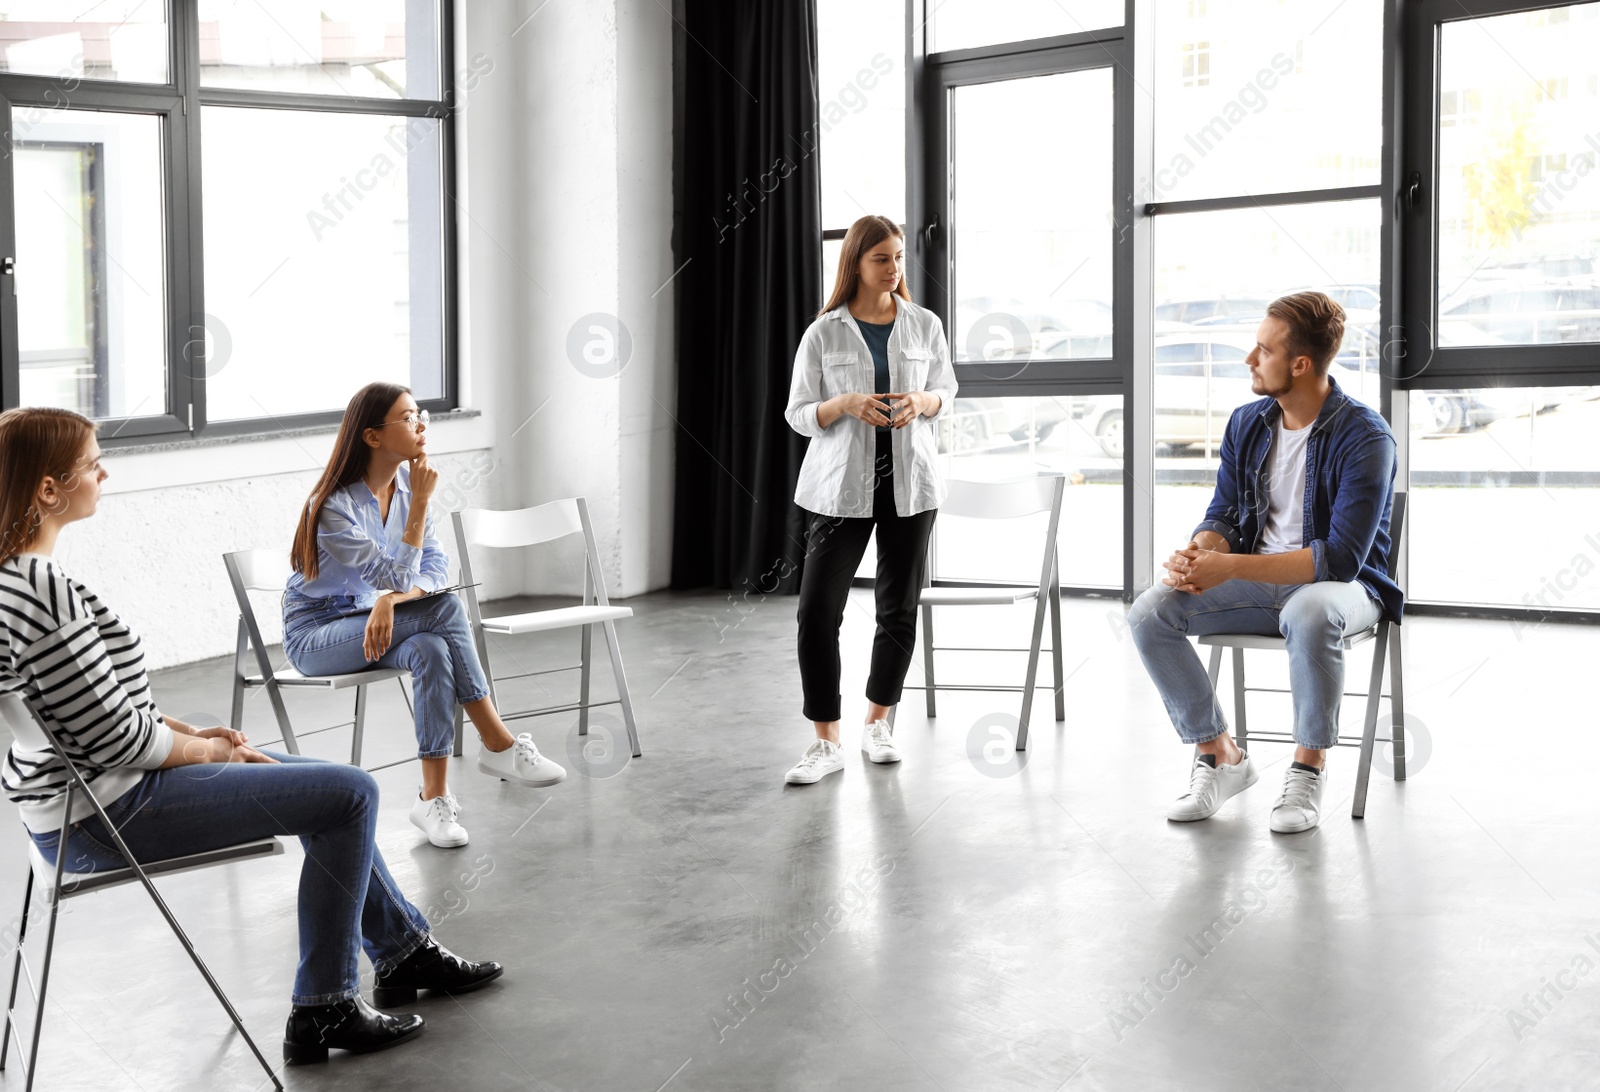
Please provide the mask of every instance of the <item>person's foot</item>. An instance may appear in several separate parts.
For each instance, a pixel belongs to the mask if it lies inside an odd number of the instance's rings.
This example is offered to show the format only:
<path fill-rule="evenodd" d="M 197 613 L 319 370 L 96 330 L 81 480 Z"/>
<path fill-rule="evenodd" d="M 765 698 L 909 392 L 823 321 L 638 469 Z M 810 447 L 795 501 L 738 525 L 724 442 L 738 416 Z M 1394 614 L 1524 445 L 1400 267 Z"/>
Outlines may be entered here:
<path fill-rule="evenodd" d="M 458 822 L 460 807 L 453 794 L 447 794 L 427 800 L 418 798 L 411 809 L 410 822 L 425 833 L 433 845 L 442 848 L 452 848 L 466 845 L 470 839 L 468 833 Z"/>
<path fill-rule="evenodd" d="M 461 959 L 429 937 L 402 962 L 389 970 L 376 976 L 373 989 L 373 1004 L 381 1009 L 414 1002 L 420 990 L 435 990 L 456 994 L 475 990 L 500 977 L 504 969 L 500 963 L 493 961 L 473 961 Z"/>
<path fill-rule="evenodd" d="M 1320 806 L 1325 780 L 1325 769 L 1321 770 L 1296 761 L 1292 763 L 1286 772 L 1284 788 L 1270 815 L 1270 829 L 1277 833 L 1299 833 L 1316 828 L 1320 821 Z"/>
<path fill-rule="evenodd" d="M 892 739 L 892 730 L 887 721 L 883 719 L 877 719 L 865 726 L 861 738 L 861 749 L 873 763 L 892 763 L 901 761 L 901 756 Z"/>
<path fill-rule="evenodd" d="M 486 748 L 480 751 L 477 762 L 480 772 L 526 786 L 546 786 L 558 783 L 566 777 L 566 769 L 540 753 L 529 734 L 524 733 L 517 736 L 509 748 L 497 753 Z"/>
<path fill-rule="evenodd" d="M 287 1022 L 282 1048 L 284 1061 L 289 1065 L 301 1065 L 327 1061 L 330 1048 L 365 1053 L 386 1049 L 408 1040 L 423 1030 L 424 1018 L 418 1014 L 390 1015 L 378 1012 L 358 996 L 349 1000 L 326 1005 L 293 1007 Z"/>
<path fill-rule="evenodd" d="M 1239 761 L 1235 764 L 1219 763 L 1215 755 L 1197 755 L 1192 769 L 1189 791 L 1177 799 L 1169 808 L 1168 820 L 1186 822 L 1206 819 L 1213 815 L 1227 799 L 1253 784 L 1258 776 L 1247 752 L 1241 751 Z"/>
<path fill-rule="evenodd" d="M 799 763 L 787 772 L 785 779 L 789 784 L 810 784 L 818 781 L 825 776 L 843 769 L 843 760 L 840 746 L 828 740 L 819 738 L 807 749 Z"/>

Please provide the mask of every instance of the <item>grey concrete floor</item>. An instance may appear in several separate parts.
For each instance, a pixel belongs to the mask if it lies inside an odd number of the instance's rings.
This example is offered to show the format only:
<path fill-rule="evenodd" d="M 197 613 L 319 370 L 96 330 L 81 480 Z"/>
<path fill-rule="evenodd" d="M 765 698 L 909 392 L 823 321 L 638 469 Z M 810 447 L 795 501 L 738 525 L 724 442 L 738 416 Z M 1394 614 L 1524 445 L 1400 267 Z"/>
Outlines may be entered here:
<path fill-rule="evenodd" d="M 1592 665 L 1600 659 L 1600 629 L 1416 618 L 1405 626 L 1409 715 L 1424 746 L 1404 784 L 1375 773 L 1365 821 L 1348 816 L 1356 753 L 1336 752 L 1323 827 L 1315 835 L 1272 836 L 1266 822 L 1289 752 L 1260 744 L 1261 781 L 1202 825 L 1167 824 L 1164 806 L 1183 789 L 1187 763 L 1110 601 L 1066 601 L 1067 721 L 1057 725 L 1042 695 L 1025 767 L 992 766 L 983 753 L 992 725 L 1018 707 L 1012 695 L 943 693 L 936 721 L 909 692 L 896 725 L 903 765 L 867 764 L 847 726 L 847 770 L 811 788 L 781 783 L 810 735 L 799 715 L 793 599 L 662 593 L 639 598 L 620 631 L 645 754 L 629 763 L 597 742 L 575 759 L 572 714 L 519 723 L 572 772 L 551 790 L 517 790 L 474 771 L 475 738 L 453 779 L 473 841 L 460 851 L 431 848 L 405 818 L 416 780 L 411 731 L 395 686 L 375 688 L 365 758 L 386 792 L 378 840 L 398 880 L 453 950 L 507 963 L 505 979 L 476 995 L 420 1001 L 429 1026 L 420 1040 L 389 1052 L 281 1073 L 289 1089 L 757 1090 L 1478 1090 L 1600 1088 L 1600 949 L 1600 867 L 1594 845 Z M 126 886 L 65 904 L 39 1072 L 42 1089 L 262 1089 L 264 1078 L 143 894 Z M 294 967 L 298 845 L 282 857 L 166 879 L 160 885 L 274 1063 Z M 215 660 L 159 673 L 155 690 L 165 711 L 226 717 L 230 669 Z M 986 608 L 941 616 L 946 644 L 1016 643 L 1027 613 Z M 871 628 L 869 593 L 856 592 L 844 626 L 845 693 L 860 695 Z M 576 639 L 541 636 L 499 646 L 498 673 L 570 662 Z M 1004 683 L 1020 676 L 1020 656 L 943 653 L 944 678 Z M 24 834 L 0 840 L 0 906 L 9 922 L 20 908 Z M 506 685 L 502 704 L 517 707 L 576 694 L 575 674 Z M 302 728 L 339 719 L 344 702 L 296 694 L 291 711 Z M 1281 726 L 1287 706 L 1271 694 L 1252 700 L 1253 727 Z M 348 729 L 308 738 L 306 753 L 347 758 Z M 260 742 L 275 736 L 264 699 L 251 697 L 245 728 Z M 1251 682 L 1281 682 L 1281 666 L 1263 652 L 1250 661 Z M 1543 989 L 1537 1023 L 1510 1018 Z"/>

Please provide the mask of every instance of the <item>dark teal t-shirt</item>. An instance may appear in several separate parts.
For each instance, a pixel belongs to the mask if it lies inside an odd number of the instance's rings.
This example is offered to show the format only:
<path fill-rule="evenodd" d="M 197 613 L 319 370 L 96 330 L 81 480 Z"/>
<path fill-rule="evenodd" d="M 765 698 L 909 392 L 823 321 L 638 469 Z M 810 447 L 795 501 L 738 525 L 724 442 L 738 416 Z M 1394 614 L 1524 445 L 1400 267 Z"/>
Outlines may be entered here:
<path fill-rule="evenodd" d="M 857 324 L 868 346 L 873 362 L 875 386 L 874 394 L 886 394 L 891 392 L 889 367 L 887 357 L 887 345 L 894 323 L 880 324 L 871 323 L 856 319 Z M 885 433 L 893 430 L 889 425 L 876 426 L 876 431 Z"/>

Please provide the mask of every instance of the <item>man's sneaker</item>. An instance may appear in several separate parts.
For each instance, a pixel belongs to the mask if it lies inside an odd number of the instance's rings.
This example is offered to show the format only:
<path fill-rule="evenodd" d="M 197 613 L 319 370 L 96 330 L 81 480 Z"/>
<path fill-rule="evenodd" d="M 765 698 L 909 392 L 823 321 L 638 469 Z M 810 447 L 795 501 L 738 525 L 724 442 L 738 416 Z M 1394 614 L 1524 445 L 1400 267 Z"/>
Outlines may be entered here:
<path fill-rule="evenodd" d="M 417 799 L 411 810 L 410 822 L 426 833 L 432 845 L 443 848 L 451 848 L 466 845 L 469 839 L 468 833 L 458 822 L 459 806 L 454 795 L 449 793 L 429 800 Z"/>
<path fill-rule="evenodd" d="M 1169 808 L 1167 819 L 1182 822 L 1202 820 L 1213 815 L 1227 799 L 1253 784 L 1258 776 L 1248 754 L 1241 752 L 1243 757 L 1234 765 L 1218 764 L 1214 755 L 1197 755 L 1192 770 L 1189 791 L 1175 801 Z"/>
<path fill-rule="evenodd" d="M 861 738 L 861 749 L 873 763 L 894 763 L 901 761 L 901 756 L 892 739 L 892 730 L 885 719 L 877 719 L 864 727 Z"/>
<path fill-rule="evenodd" d="M 1292 762 L 1286 773 L 1283 791 L 1270 814 L 1270 830 L 1279 833 L 1298 833 L 1316 828 L 1320 821 L 1320 807 L 1326 772 L 1299 762 Z"/>
<path fill-rule="evenodd" d="M 495 752 L 484 749 L 480 750 L 477 762 L 478 769 L 482 772 L 498 778 L 527 786 L 546 786 L 558 783 L 566 777 L 566 769 L 540 753 L 529 734 L 524 733 L 517 736 L 512 746 L 503 751 Z"/>
<path fill-rule="evenodd" d="M 825 776 L 843 769 L 844 764 L 840 747 L 828 740 L 819 738 L 807 749 L 799 763 L 787 772 L 785 779 L 789 784 L 810 784 L 818 781 Z"/>

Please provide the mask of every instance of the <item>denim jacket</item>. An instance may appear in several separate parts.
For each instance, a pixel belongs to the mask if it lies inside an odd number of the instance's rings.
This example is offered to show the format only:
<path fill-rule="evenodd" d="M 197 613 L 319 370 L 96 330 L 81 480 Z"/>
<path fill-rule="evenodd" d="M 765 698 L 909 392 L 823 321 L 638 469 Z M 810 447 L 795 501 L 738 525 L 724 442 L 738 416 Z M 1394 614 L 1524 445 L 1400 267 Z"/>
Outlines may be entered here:
<path fill-rule="evenodd" d="M 1315 581 L 1358 581 L 1381 606 L 1386 620 L 1400 622 L 1404 596 L 1387 568 L 1397 445 L 1387 424 L 1375 410 L 1348 397 L 1330 377 L 1330 391 L 1307 440 L 1303 540 L 1313 552 Z M 1223 439 L 1215 494 L 1198 531 L 1212 531 L 1226 538 L 1233 553 L 1254 553 L 1258 549 L 1269 503 L 1270 454 L 1274 427 L 1283 410 L 1270 396 L 1241 406 L 1232 414 Z"/>

